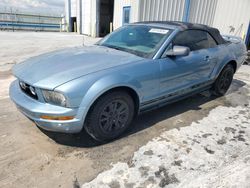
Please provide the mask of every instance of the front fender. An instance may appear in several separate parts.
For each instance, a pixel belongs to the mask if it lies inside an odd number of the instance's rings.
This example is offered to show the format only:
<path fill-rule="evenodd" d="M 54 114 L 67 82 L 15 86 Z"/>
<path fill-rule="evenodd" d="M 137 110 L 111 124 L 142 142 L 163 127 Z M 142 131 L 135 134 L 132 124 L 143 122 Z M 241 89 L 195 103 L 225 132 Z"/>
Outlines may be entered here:
<path fill-rule="evenodd" d="M 139 92 L 139 88 L 141 88 L 141 86 L 140 82 L 134 79 L 127 75 L 121 74 L 116 74 L 114 75 L 110 75 L 103 77 L 92 84 L 92 85 L 85 94 L 81 102 L 80 106 L 89 109 L 90 107 L 96 100 L 98 98 L 103 94 L 111 89 L 118 87 L 127 87 L 132 89 L 136 92 L 140 99 L 141 94 Z"/>
<path fill-rule="evenodd" d="M 140 101 L 142 95 L 140 94 L 139 89 L 141 86 L 140 82 L 128 75 L 117 72 L 118 73 L 106 74 L 98 74 L 98 76 L 94 74 L 92 75 L 86 76 L 73 80 L 58 87 L 54 90 L 64 93 L 69 102 L 70 107 L 74 107 L 79 109 L 77 116 L 82 118 L 83 122 L 91 105 L 96 101 L 96 99 L 109 90 L 118 87 L 128 87 L 134 90 L 138 95 Z"/>

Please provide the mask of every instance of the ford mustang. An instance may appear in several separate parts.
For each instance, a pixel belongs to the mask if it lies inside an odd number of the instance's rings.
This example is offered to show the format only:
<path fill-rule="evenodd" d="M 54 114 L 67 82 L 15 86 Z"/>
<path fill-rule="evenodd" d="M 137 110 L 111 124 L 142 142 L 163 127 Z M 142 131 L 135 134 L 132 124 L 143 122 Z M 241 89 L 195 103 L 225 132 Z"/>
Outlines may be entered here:
<path fill-rule="evenodd" d="M 87 47 L 77 47 L 56 51 L 31 58 L 13 67 L 13 73 L 17 79 L 10 85 L 10 96 L 20 111 L 40 127 L 50 131 L 73 133 L 80 132 L 83 128 L 94 138 L 101 141 L 105 141 L 116 138 L 127 129 L 136 115 L 197 93 L 208 90 L 215 95 L 220 96 L 224 95 L 230 87 L 234 74 L 246 58 L 246 48 L 242 40 L 234 37 L 226 36 L 222 37 L 217 29 L 205 25 L 177 22 L 139 22 L 123 26 L 102 39 L 97 44 Z"/>

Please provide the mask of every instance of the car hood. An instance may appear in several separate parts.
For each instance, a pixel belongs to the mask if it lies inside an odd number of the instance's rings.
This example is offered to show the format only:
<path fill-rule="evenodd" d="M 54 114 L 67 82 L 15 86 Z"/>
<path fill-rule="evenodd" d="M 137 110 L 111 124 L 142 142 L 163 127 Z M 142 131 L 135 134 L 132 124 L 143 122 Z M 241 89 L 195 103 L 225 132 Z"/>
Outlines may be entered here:
<path fill-rule="evenodd" d="M 35 57 L 31 58 L 27 60 L 22 63 L 18 64 L 13 67 L 13 73 L 16 77 L 25 82 L 31 85 L 47 89 L 53 89 L 58 86 L 62 84 L 77 78 L 91 73 L 110 68 L 137 61 L 143 59 L 139 57 L 132 54 L 105 47 L 99 46 L 90 46 L 88 47 L 78 47 L 65 49 L 45 54 Z"/>

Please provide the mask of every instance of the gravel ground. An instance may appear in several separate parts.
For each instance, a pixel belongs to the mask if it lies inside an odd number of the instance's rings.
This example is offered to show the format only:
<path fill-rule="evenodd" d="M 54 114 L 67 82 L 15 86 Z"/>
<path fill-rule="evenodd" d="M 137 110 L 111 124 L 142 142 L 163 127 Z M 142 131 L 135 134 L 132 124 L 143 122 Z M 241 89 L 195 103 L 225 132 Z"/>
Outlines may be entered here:
<path fill-rule="evenodd" d="M 231 87 L 226 96 L 218 98 L 209 97 L 208 93 L 197 95 L 140 116 L 136 119 L 129 130 L 120 138 L 112 142 L 101 145 L 89 137 L 85 132 L 75 135 L 70 135 L 47 132 L 39 129 L 19 112 L 9 98 L 8 93 L 9 84 L 14 79 L 9 70 L 16 63 L 33 56 L 60 48 L 72 46 L 81 46 L 84 39 L 85 44 L 92 44 L 98 40 L 78 35 L 65 33 L 0 32 L 0 130 L 0 187 L 18 187 L 22 188 L 33 187 L 146 187 L 249 187 L 250 181 L 250 129 L 249 112 L 250 66 L 243 66 L 235 76 Z"/>

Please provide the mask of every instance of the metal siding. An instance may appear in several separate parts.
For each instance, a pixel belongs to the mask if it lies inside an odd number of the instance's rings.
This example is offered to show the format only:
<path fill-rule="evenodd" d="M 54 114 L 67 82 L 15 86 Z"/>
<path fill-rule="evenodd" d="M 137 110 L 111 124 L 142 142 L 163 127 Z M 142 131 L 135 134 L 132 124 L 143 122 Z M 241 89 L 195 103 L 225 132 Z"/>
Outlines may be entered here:
<path fill-rule="evenodd" d="M 165 7 L 167 6 L 168 2 L 167 0 L 165 1 L 163 1 L 163 3 L 161 7 L 162 8 L 162 12 L 160 12 L 160 20 L 164 20 L 163 19 L 167 14 L 166 10 L 165 12 Z"/>
<path fill-rule="evenodd" d="M 246 34 L 249 22 L 250 14 L 249 7 L 250 9 L 250 0 L 190 0 L 189 18 L 188 20 L 189 22 L 205 24 L 210 25 L 216 27 L 220 29 L 221 33 L 228 34 L 235 34 L 239 36 Z M 115 29 L 121 26 L 122 24 L 123 6 L 131 6 L 130 22 L 142 21 L 165 20 L 169 20 L 182 21 L 184 14 L 185 4 L 185 0 L 114 0 L 114 22 L 113 24 Z M 82 24 L 82 33 L 94 36 L 96 31 L 96 25 L 98 21 L 96 15 L 97 10 L 96 3 L 97 0 L 82 0 L 82 5 L 81 9 L 82 13 L 81 26 Z M 79 13 L 79 8 L 76 4 L 76 0 L 71 0 L 70 6 L 66 6 L 66 18 L 68 23 L 70 17 L 76 16 L 77 12 Z M 235 33 L 229 33 L 229 26 L 233 26 L 235 29 Z M 241 25 L 243 25 L 241 30 L 239 30 Z M 65 0 L 67 5 L 68 1 Z"/>
<path fill-rule="evenodd" d="M 209 16 L 211 13 L 210 9 L 206 9 L 204 16 L 204 22 L 208 24 L 209 26 L 211 23 L 212 22 L 208 19 L 211 18 Z M 213 1 L 209 0 L 208 1 L 208 7 L 213 7 L 212 4 Z"/>
<path fill-rule="evenodd" d="M 159 13 L 161 5 L 159 0 L 158 2 L 157 0 L 156 1 L 156 7 L 155 16 L 154 16 L 158 21 L 159 19 L 160 14 Z"/>
<path fill-rule="evenodd" d="M 173 1 L 172 0 L 168 0 L 167 3 L 167 7 L 166 5 L 164 12 L 165 10 L 166 14 L 163 18 L 163 20 L 166 19 L 167 20 L 171 20 L 171 18 L 173 7 Z"/>
<path fill-rule="evenodd" d="M 150 7 L 150 0 L 145 0 L 146 2 L 145 16 L 145 19 L 148 20 L 150 19 L 150 15 L 149 17 L 150 13 L 149 15 Z"/>
<path fill-rule="evenodd" d="M 244 38 L 244 35 L 246 35 L 250 19 L 250 10 L 249 12 L 250 6 L 250 1 L 248 0 L 218 0 L 217 8 L 216 9 L 214 19 L 213 26 L 218 28 L 222 34 L 226 34 L 235 35 Z M 229 26 L 235 27 L 235 31 L 230 33 L 230 29 Z M 242 24 L 242 30 L 241 28 L 240 30 L 241 26 Z"/>
<path fill-rule="evenodd" d="M 139 20 L 137 21 L 153 21 L 157 20 L 164 21 L 170 20 L 177 21 L 181 21 L 183 17 L 184 8 L 185 2 L 185 0 L 140 0 L 139 5 Z"/>
<path fill-rule="evenodd" d="M 179 5 L 178 10 L 179 8 L 178 17 L 182 19 L 183 19 L 185 6 L 185 3 L 179 3 Z"/>
<path fill-rule="evenodd" d="M 208 25 L 212 25 L 213 21 L 213 17 L 216 7 L 216 5 L 218 0 L 191 0 L 190 5 L 190 11 L 189 22 L 196 23 L 204 24 Z"/>

